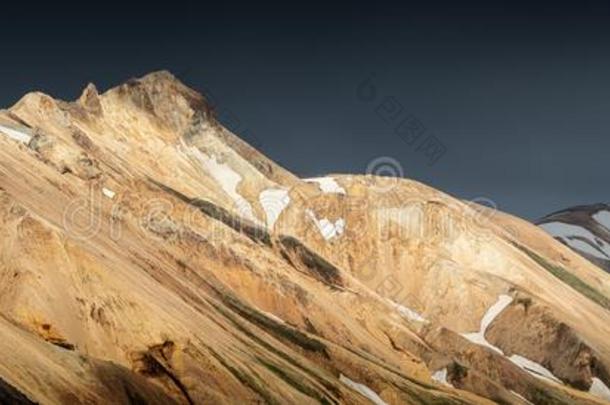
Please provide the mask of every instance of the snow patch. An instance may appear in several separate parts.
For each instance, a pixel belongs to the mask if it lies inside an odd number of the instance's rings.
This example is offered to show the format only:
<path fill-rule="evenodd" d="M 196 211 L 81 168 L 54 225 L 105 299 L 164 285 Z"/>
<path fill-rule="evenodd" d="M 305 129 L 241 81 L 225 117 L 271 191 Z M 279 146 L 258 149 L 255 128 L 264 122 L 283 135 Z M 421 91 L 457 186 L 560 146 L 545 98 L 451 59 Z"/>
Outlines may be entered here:
<path fill-rule="evenodd" d="M 513 297 L 503 294 L 499 296 L 498 300 L 495 304 L 490 307 L 484 316 L 481 321 L 481 328 L 480 332 L 484 335 L 487 329 L 498 315 L 513 301 Z"/>
<path fill-rule="evenodd" d="M 498 315 L 512 302 L 513 298 L 507 295 L 502 294 L 498 298 L 497 302 L 492 305 L 487 311 L 481 320 L 480 325 L 480 330 L 475 333 L 462 334 L 462 336 L 474 343 L 490 348 L 499 353 L 503 354 L 502 350 L 491 344 L 485 339 L 485 333 L 487 329 Z"/>
<path fill-rule="evenodd" d="M 390 300 L 392 304 L 401 315 L 412 321 L 427 323 L 429 321 L 417 312 L 409 308 L 402 305 L 398 304 L 393 301 Z"/>
<path fill-rule="evenodd" d="M 610 245 L 597 237 L 590 231 L 580 226 L 558 222 L 551 222 L 540 225 L 540 227 L 553 236 L 564 241 L 571 247 L 591 255 L 597 258 L 608 260 L 610 257 Z"/>
<path fill-rule="evenodd" d="M 0 126 L 0 132 L 5 134 L 7 136 L 12 139 L 26 144 L 29 143 L 32 138 L 32 136 L 24 132 L 11 128 L 1 125 Z"/>
<path fill-rule="evenodd" d="M 439 370 L 432 374 L 431 378 L 435 381 L 444 385 L 451 387 L 453 387 L 453 385 L 447 381 L 447 368 L 443 368 L 442 370 Z"/>
<path fill-rule="evenodd" d="M 575 250 L 597 257 L 601 259 L 608 259 L 605 254 L 603 254 L 596 248 L 590 245 L 589 242 L 586 242 L 579 239 L 570 239 L 562 238 L 562 240 L 569 246 Z"/>
<path fill-rule="evenodd" d="M 562 381 L 555 376 L 547 369 L 543 366 L 538 363 L 516 354 L 514 354 L 508 359 L 512 362 L 517 365 L 524 370 L 535 376 L 539 378 L 546 379 L 557 383 L 562 384 Z"/>
<path fill-rule="evenodd" d="M 242 216 L 255 222 L 259 223 L 249 202 L 236 191 L 242 179 L 241 175 L 235 171 L 226 163 L 220 163 L 215 156 L 208 156 L 195 147 L 191 147 L 190 149 L 194 156 L 202 165 L 205 171 L 213 177 L 219 184 L 223 190 L 232 198 L 236 205 L 238 213 Z"/>
<path fill-rule="evenodd" d="M 346 194 L 345 189 L 339 185 L 333 177 L 321 177 L 315 178 L 304 179 L 305 182 L 313 183 L 312 182 L 318 183 L 320 190 L 325 193 L 331 193 Z"/>
<path fill-rule="evenodd" d="M 345 220 L 342 218 L 340 218 L 333 223 L 329 219 L 325 218 L 318 220 L 314 212 L 308 209 L 306 212 L 309 217 L 316 225 L 322 235 L 324 239 L 328 241 L 343 234 L 345 227 Z"/>
<path fill-rule="evenodd" d="M 591 380 L 593 380 L 592 384 L 589 390 L 589 393 L 600 398 L 610 401 L 610 388 L 609 388 L 599 379 L 595 377 Z"/>
<path fill-rule="evenodd" d="M 287 207 L 290 202 L 289 192 L 284 189 L 267 189 L 260 193 L 259 197 L 259 201 L 265 212 L 266 216 L 267 226 L 269 229 L 273 229 L 275 223 L 281 214 L 283 210 Z"/>
<path fill-rule="evenodd" d="M 114 199 L 114 198 L 116 194 L 115 192 L 107 188 L 102 188 L 102 191 L 103 195 L 110 199 Z"/>
<path fill-rule="evenodd" d="M 593 219 L 595 220 L 601 225 L 607 229 L 610 230 L 610 211 L 605 210 L 601 210 L 594 214 L 593 215 Z"/>
<path fill-rule="evenodd" d="M 352 389 L 358 392 L 369 399 L 373 403 L 377 405 L 389 405 L 385 401 L 378 396 L 375 392 L 368 387 L 362 384 L 355 382 L 344 375 L 342 373 L 340 376 L 340 381 Z"/>
<path fill-rule="evenodd" d="M 504 356 L 503 350 L 489 343 L 485 338 L 485 332 L 498 315 L 513 301 L 513 298 L 507 295 L 500 295 L 497 302 L 491 306 L 483 317 L 481 321 L 480 331 L 475 333 L 462 334 L 462 336 L 474 343 L 487 347 Z M 537 377 L 558 383 L 563 385 L 562 381 L 555 376 L 547 369 L 541 365 L 520 355 L 514 354 L 508 359 L 525 371 Z"/>
<path fill-rule="evenodd" d="M 475 332 L 477 333 L 462 334 L 463 337 L 467 339 L 473 343 L 490 348 L 498 353 L 503 355 L 504 354 L 502 350 L 486 341 L 485 337 L 479 332 Z"/>

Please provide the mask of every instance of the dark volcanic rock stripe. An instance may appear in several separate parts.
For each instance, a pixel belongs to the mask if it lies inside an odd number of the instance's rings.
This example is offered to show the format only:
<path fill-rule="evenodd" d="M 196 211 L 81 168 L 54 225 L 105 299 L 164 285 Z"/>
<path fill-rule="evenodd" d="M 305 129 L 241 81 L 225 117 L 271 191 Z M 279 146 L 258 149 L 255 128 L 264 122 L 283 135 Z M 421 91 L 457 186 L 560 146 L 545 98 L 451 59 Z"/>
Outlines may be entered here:
<path fill-rule="evenodd" d="M 36 403 L 27 398 L 22 392 L 5 381 L 0 377 L 0 403 L 3 404 L 36 404 Z"/>
<path fill-rule="evenodd" d="M 171 188 L 152 179 L 148 179 L 154 184 L 166 192 L 186 203 L 198 209 L 206 215 L 224 223 L 226 225 L 236 231 L 244 234 L 254 241 L 265 245 L 271 248 L 271 238 L 267 230 L 242 218 L 237 217 L 221 207 L 216 205 L 209 201 L 197 198 L 191 198 Z"/>

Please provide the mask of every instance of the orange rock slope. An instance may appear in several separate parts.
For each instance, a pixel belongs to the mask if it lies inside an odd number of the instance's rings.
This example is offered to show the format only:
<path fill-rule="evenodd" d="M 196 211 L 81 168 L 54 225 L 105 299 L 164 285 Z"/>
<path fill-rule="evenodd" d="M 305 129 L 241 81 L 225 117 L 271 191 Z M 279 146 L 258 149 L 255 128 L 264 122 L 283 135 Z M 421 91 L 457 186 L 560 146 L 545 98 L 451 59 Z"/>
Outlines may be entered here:
<path fill-rule="evenodd" d="M 610 400 L 610 276 L 532 225 L 513 217 L 468 204 L 411 180 L 345 175 L 303 180 L 283 169 L 222 127 L 215 119 L 206 99 L 164 71 L 129 81 L 101 95 L 91 84 L 76 102 L 63 102 L 39 93 L 28 94 L 14 106 L 0 112 L 0 361 L 0 402 L 49 403 L 194 403 L 453 404 L 603 404 Z"/>

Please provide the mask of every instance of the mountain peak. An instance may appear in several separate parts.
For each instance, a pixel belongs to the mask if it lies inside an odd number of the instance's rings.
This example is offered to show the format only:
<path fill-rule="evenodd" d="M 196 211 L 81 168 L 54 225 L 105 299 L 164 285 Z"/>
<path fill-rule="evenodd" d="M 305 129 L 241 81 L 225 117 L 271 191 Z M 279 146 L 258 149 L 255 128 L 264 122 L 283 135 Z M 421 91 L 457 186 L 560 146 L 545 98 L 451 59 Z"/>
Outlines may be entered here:
<path fill-rule="evenodd" d="M 163 70 L 154 71 L 142 76 L 139 80 L 143 81 L 156 82 L 163 82 L 176 83 L 182 85 L 184 84 L 174 75 L 168 70 L 161 69 Z"/>
<path fill-rule="evenodd" d="M 168 71 L 163 70 L 149 74 L 139 78 L 133 78 L 121 85 L 110 90 L 106 93 L 111 97 L 115 94 L 124 99 L 128 100 L 134 105 L 155 117 L 161 122 L 176 130 L 183 129 L 194 118 L 201 120 L 213 121 L 212 111 L 205 97 L 193 89 L 185 85 Z"/>
<path fill-rule="evenodd" d="M 94 114 L 99 114 L 102 112 L 102 108 L 99 93 L 96 87 L 93 83 L 89 83 L 85 88 L 82 93 L 77 102 L 86 109 Z"/>
<path fill-rule="evenodd" d="M 487 209 L 478 209 L 437 190 L 409 180 L 375 176 L 337 175 L 299 180 L 212 119 L 206 98 L 164 70 L 129 81 L 101 94 L 90 83 L 76 102 L 59 101 L 41 93 L 28 94 L 10 111 L 0 111 L 0 351 L 0 397 L 25 395 L 36 403 L 128 403 L 136 397 L 147 403 L 286 403 L 385 404 L 422 403 L 471 404 L 511 403 L 599 404 L 591 394 L 602 396 L 610 383 L 610 311 L 610 277 L 530 223 Z"/>

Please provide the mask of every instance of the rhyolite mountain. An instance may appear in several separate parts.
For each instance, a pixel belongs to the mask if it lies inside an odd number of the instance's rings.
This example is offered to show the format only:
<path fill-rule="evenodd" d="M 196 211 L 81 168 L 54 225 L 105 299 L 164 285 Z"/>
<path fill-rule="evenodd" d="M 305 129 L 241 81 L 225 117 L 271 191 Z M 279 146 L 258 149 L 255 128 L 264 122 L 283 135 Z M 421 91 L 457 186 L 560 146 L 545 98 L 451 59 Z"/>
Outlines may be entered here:
<path fill-rule="evenodd" d="M 0 402 L 54 404 L 128 403 L 413 404 L 601 404 L 610 402 L 610 275 L 529 222 L 462 201 L 412 180 L 358 175 L 335 175 L 301 180 L 244 142 L 217 121 L 206 98 L 163 71 L 127 82 L 101 94 L 90 84 L 77 101 L 65 102 L 40 93 L 29 93 L 0 116 Z"/>
<path fill-rule="evenodd" d="M 556 212 L 546 216 L 537 222 L 541 227 L 558 240 L 603 269 L 610 273 L 610 205 L 601 203 L 597 204 L 577 206 Z"/>

